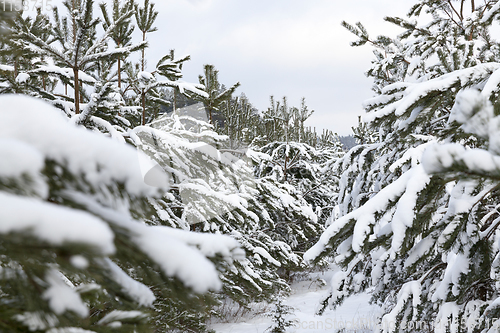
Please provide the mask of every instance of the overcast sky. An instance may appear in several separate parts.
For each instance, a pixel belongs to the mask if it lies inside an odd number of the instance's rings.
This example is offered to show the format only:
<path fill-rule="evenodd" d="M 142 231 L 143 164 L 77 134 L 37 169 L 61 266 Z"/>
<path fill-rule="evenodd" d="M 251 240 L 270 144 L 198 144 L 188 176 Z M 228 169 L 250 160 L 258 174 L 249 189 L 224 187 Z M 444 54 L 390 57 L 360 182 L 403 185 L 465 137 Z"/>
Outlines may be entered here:
<path fill-rule="evenodd" d="M 184 67 L 184 80 L 195 82 L 205 63 L 213 64 L 219 71 L 220 81 L 228 86 L 238 81 L 242 84 L 236 94 L 244 92 L 258 110 L 268 109 L 270 95 L 280 98 L 287 95 L 290 104 L 299 106 L 301 97 L 305 97 L 308 106 L 316 111 L 306 124 L 319 130 L 326 128 L 346 136 L 357 123 L 357 117 L 363 113 L 361 103 L 372 95 L 370 88 L 371 82 L 363 73 L 369 68 L 372 54 L 369 46 L 352 48 L 348 44 L 356 37 L 339 25 L 343 19 L 351 23 L 361 21 L 373 36 L 383 33 L 398 33 L 398 29 L 383 21 L 383 17 L 389 15 L 404 16 L 414 2 L 410 0 L 354 0 L 350 1 L 330 0 L 164 0 L 155 2 L 159 13 L 157 23 L 158 31 L 149 35 L 150 48 L 147 52 L 151 68 L 157 60 L 171 49 L 175 49 L 177 55 L 191 54 L 191 60 Z"/>
<path fill-rule="evenodd" d="M 369 68 L 372 55 L 370 46 L 352 48 L 349 43 L 357 38 L 339 25 L 343 19 L 352 24 L 360 20 L 372 35 L 389 34 L 394 36 L 402 31 L 383 21 L 384 16 L 404 16 L 415 0 L 185 0 L 149 0 L 154 2 L 159 13 L 156 23 L 158 30 L 148 35 L 150 47 L 147 51 L 148 69 L 152 71 L 157 61 L 171 49 L 175 49 L 177 56 L 191 54 L 191 59 L 183 67 L 184 81 L 198 82 L 198 75 L 202 74 L 204 64 L 212 64 L 218 69 L 220 82 L 229 86 L 239 81 L 241 85 L 236 94 L 245 93 L 254 106 L 260 110 L 265 110 L 269 105 L 269 96 L 273 94 L 277 100 L 287 95 L 290 105 L 299 106 L 301 98 L 305 96 L 307 105 L 316 111 L 306 123 L 320 131 L 325 128 L 346 136 L 357 123 L 358 116 L 363 113 L 362 102 L 372 96 L 370 80 L 363 75 Z M 60 4 L 62 0 L 51 0 L 54 5 Z M 141 38 L 137 32 L 136 42 Z M 135 0 L 142 5 L 143 0 Z"/>

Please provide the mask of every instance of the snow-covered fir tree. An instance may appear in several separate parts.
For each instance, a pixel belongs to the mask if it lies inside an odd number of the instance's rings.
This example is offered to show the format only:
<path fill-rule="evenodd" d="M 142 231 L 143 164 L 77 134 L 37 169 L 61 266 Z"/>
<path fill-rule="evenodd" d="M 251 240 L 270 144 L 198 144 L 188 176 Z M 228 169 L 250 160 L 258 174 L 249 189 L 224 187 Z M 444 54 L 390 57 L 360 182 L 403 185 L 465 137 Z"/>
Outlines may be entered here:
<path fill-rule="evenodd" d="M 496 142 L 498 135 L 496 112 L 498 102 L 500 57 L 498 43 L 490 36 L 490 29 L 499 18 L 500 2 L 448 1 L 417 1 L 408 13 L 409 19 L 386 18 L 404 30 L 397 38 L 379 37 L 372 39 L 361 24 L 343 24 L 360 38 L 354 45 L 370 44 L 375 47 L 375 59 L 368 75 L 374 78 L 376 96 L 365 103 L 366 113 L 364 119 L 376 135 L 376 141 L 368 140 L 351 149 L 334 167 L 341 176 L 337 208 L 319 242 L 306 253 L 306 259 L 333 258 L 343 269 L 332 278 L 331 292 L 322 304 L 336 306 L 347 296 L 373 287 L 373 300 L 384 307 L 380 329 L 385 332 L 402 331 L 413 332 L 416 328 L 408 323 L 425 323 L 423 330 L 462 332 L 487 332 L 496 320 L 498 289 L 497 275 L 498 239 L 497 221 L 498 189 L 495 178 Z"/>
<path fill-rule="evenodd" d="M 256 108 L 255 109 L 243 92 L 239 97 L 231 98 L 224 101 L 220 112 L 223 119 L 222 124 L 217 129 L 218 133 L 228 136 L 227 148 L 231 150 L 244 148 L 249 146 L 255 137 L 260 123 L 260 116 Z"/>
<path fill-rule="evenodd" d="M 90 0 L 67 0 L 49 16 L 38 9 L 35 16 L 13 15 L 0 42 L 0 94 L 14 93 L 31 96 L 1 96 L 0 149 L 0 206 L 9 208 L 2 211 L 1 243 L 0 330 L 12 331 L 37 330 L 51 333 L 124 331 L 203 332 L 207 317 L 216 313 L 217 306 L 230 299 L 243 307 L 253 301 L 272 301 L 279 292 L 286 294 L 294 272 L 306 268 L 301 254 L 317 239 L 331 205 L 335 183 L 329 181 L 329 166 L 342 154 L 338 138 L 328 130 L 320 135 L 304 125 L 311 112 L 303 99 L 300 107 L 289 107 L 285 98 L 260 115 L 244 95 L 231 98 L 239 83 L 227 89 L 218 80 L 218 72 L 213 65 L 206 65 L 199 85 L 182 82 L 182 67 L 190 56 L 177 57 L 172 49 L 152 67 L 146 59 L 147 35 L 155 31 L 156 10 L 153 3 L 147 0 L 141 6 L 133 1 L 113 1 L 110 8 Z M 210 122 L 197 120 L 179 110 L 178 100 L 182 100 L 203 113 Z M 134 28 L 142 33 L 139 43 L 132 40 Z M 171 115 L 159 115 L 169 104 L 175 112 Z M 136 63 L 130 55 L 140 51 L 140 60 Z"/>
<path fill-rule="evenodd" d="M 118 139 L 131 125 L 129 118 L 136 112 L 134 108 L 126 108 L 119 89 L 111 82 L 112 68 L 117 60 L 145 47 L 145 43 L 130 44 L 112 48 L 109 44 L 117 29 L 121 29 L 125 25 L 129 25 L 134 11 L 129 7 L 122 11 L 113 23 L 104 23 L 102 35 L 97 36 L 97 29 L 101 22 L 94 14 L 94 2 L 90 0 L 64 1 L 66 13 L 61 15 L 58 8 L 54 7 L 52 21 L 39 10 L 35 18 L 17 16 L 16 24 L 10 31 L 3 52 L 10 52 L 9 48 L 28 51 L 29 57 L 16 57 L 16 53 L 12 51 L 13 57 L 3 58 L 9 62 L 4 64 L 13 68 L 15 80 L 10 85 L 12 92 L 20 92 L 44 99 L 63 110 L 75 123 L 104 132 Z M 26 59 L 29 63 L 25 65 L 20 63 L 18 59 Z M 73 92 L 68 92 L 68 85 Z"/>
<path fill-rule="evenodd" d="M 279 230 L 286 230 L 286 224 L 294 225 L 293 218 L 300 219 L 302 224 L 315 223 L 316 217 L 311 207 L 291 185 L 285 186 L 266 178 L 255 178 L 253 162 L 262 154 L 249 150 L 231 154 L 217 149 L 227 138 L 214 132 L 211 124 L 186 115 L 164 115 L 149 126 L 135 128 L 130 134 L 136 145 L 157 161 L 159 168 L 171 176 L 172 189 L 159 204 L 164 214 L 158 222 L 187 230 L 229 235 L 238 241 L 247 254 L 247 259 L 234 264 L 236 268 L 222 272 L 222 278 L 225 282 L 222 297 L 229 297 L 243 306 L 253 300 L 272 299 L 278 290 L 288 291 L 286 271 L 299 269 L 304 266 L 301 257 L 293 251 L 296 247 L 288 244 L 289 239 L 283 237 Z M 301 230 L 294 228 L 292 232 L 288 232 L 291 238 L 305 239 Z M 200 108 L 199 114 L 205 114 L 205 108 L 199 103 L 191 108 Z"/>
<path fill-rule="evenodd" d="M 144 174 L 152 170 L 141 168 L 141 154 L 132 147 L 72 125 L 58 110 L 43 102 L 26 96 L 5 95 L 1 98 L 0 123 L 0 153 L 1 259 L 0 328 L 5 332 L 32 331 L 59 332 L 82 331 L 89 332 L 130 331 L 134 330 L 164 332 L 177 328 L 181 331 L 202 330 L 200 318 L 203 314 L 203 292 L 220 290 L 222 285 L 216 265 L 229 269 L 237 260 L 243 260 L 242 251 L 234 238 L 218 235 L 201 234 L 159 225 L 156 203 L 168 188 L 168 178 L 162 173 Z"/>

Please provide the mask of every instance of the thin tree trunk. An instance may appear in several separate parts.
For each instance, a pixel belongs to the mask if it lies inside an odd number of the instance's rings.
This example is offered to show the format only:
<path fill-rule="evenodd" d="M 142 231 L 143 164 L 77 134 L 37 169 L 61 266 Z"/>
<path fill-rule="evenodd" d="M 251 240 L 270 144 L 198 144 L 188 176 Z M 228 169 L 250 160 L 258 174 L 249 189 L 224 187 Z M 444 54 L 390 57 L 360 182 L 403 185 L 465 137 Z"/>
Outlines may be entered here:
<path fill-rule="evenodd" d="M 80 104 L 79 106 L 80 96 L 79 77 L 78 68 L 73 68 L 74 78 L 74 99 L 75 109 L 75 113 L 78 114 L 80 113 Z"/>
<path fill-rule="evenodd" d="M 121 91 L 121 61 L 119 57 L 118 59 L 118 64 L 117 62 L 118 70 L 118 87 Z"/>
<path fill-rule="evenodd" d="M 142 88 L 141 96 L 143 113 L 142 116 L 142 125 L 145 125 L 146 121 L 146 101 L 144 88 Z M 145 71 L 145 50 L 146 49 L 142 48 L 141 53 L 141 70 L 144 71 Z M 143 31 L 143 42 L 145 41 L 146 37 L 146 31 Z"/>
<path fill-rule="evenodd" d="M 145 48 L 143 47 L 141 51 L 142 52 L 141 65 L 142 71 L 145 71 Z M 147 32 L 143 31 L 143 43 L 146 39 L 146 33 Z"/>
<path fill-rule="evenodd" d="M 73 43 L 77 42 L 76 41 L 76 20 L 74 12 L 77 10 L 76 5 L 76 0 L 73 0 L 72 3 L 72 9 L 73 11 L 72 16 L 73 34 Z"/>
<path fill-rule="evenodd" d="M 141 93 L 142 105 L 142 110 L 143 108 L 142 117 L 142 125 L 145 125 L 146 112 L 145 107 L 146 102 L 145 97 L 145 92 L 143 88 Z"/>
<path fill-rule="evenodd" d="M 176 109 L 176 105 L 177 93 L 176 89 L 174 89 L 173 94 L 173 113 L 175 113 Z"/>

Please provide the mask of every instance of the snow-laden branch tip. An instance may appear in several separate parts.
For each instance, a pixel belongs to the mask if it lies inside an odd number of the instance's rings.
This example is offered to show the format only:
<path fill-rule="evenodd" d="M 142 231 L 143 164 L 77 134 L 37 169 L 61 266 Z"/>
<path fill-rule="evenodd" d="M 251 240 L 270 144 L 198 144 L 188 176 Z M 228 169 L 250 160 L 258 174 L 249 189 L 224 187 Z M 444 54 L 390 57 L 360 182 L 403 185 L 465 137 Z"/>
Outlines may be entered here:
<path fill-rule="evenodd" d="M 392 113 L 396 116 L 401 116 L 412 106 L 433 91 L 445 91 L 449 89 L 454 85 L 458 83 L 461 85 L 471 81 L 476 81 L 487 78 L 496 70 L 500 68 L 500 63 L 484 63 L 476 66 L 455 71 L 424 82 L 409 84 L 407 88 L 404 91 L 402 98 L 384 107 L 379 110 L 368 113 L 364 116 L 364 122 L 371 122 L 375 120 L 386 116 Z"/>
<path fill-rule="evenodd" d="M 20 95 L 2 95 L 0 101 L 3 107 L 0 111 L 0 138 L 7 137 L 14 139 L 29 145 L 40 152 L 46 158 L 52 159 L 65 166 L 74 174 L 81 174 L 85 176 L 86 180 L 97 186 L 97 184 L 109 184 L 113 182 L 122 182 L 129 193 L 139 195 L 158 195 L 158 189 L 152 187 L 145 184 L 140 170 L 137 151 L 131 147 L 109 139 L 91 132 L 83 128 L 79 128 L 70 124 L 60 111 L 41 101 L 33 98 Z M 11 124 L 23 124 L 23 131 Z"/>
<path fill-rule="evenodd" d="M 223 256 L 235 254 L 238 259 L 241 255 L 238 242 L 231 237 L 218 235 L 218 241 L 207 243 L 212 235 L 200 235 L 186 231 L 179 230 L 173 231 L 171 227 L 157 226 L 148 226 L 137 222 L 127 215 L 102 206 L 91 199 L 81 194 L 67 192 L 66 195 L 103 219 L 130 232 L 132 242 L 152 260 L 157 263 L 164 273 L 168 276 L 179 278 L 186 286 L 191 288 L 198 293 L 204 293 L 210 290 L 220 290 L 222 284 L 219 278 L 219 274 L 213 263 L 202 252 L 189 244 L 199 244 L 205 253 L 219 254 Z"/>

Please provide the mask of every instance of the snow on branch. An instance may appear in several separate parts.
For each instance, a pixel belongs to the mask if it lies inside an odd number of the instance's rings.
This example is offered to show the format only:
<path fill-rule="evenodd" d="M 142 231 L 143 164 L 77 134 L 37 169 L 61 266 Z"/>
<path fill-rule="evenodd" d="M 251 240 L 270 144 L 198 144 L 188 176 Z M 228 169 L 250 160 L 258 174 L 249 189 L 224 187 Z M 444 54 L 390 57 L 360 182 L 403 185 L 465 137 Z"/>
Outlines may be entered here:
<path fill-rule="evenodd" d="M 406 214 L 412 210 L 415 204 L 416 197 L 415 193 L 428 182 L 428 178 L 423 171 L 421 165 L 407 171 L 395 181 L 381 190 L 361 207 L 349 213 L 334 221 L 325 231 L 321 236 L 318 242 L 305 253 L 304 257 L 306 261 L 313 261 L 323 253 L 328 248 L 331 238 L 335 237 L 347 224 L 353 221 L 355 222 L 352 244 L 352 250 L 356 252 L 360 252 L 365 241 L 376 222 L 375 214 L 383 212 L 386 210 L 390 203 L 398 201 L 397 208 L 400 212 L 397 216 Z M 413 222 L 405 218 L 402 222 L 396 231 L 404 234 L 404 230 Z M 393 244 L 395 252 L 401 244 L 397 237 Z M 398 200 L 405 194 L 405 190 L 409 192 L 401 203 Z M 418 185 L 421 181 L 423 185 Z"/>
<path fill-rule="evenodd" d="M 179 81 L 163 80 L 164 81 L 159 81 L 152 84 L 151 83 L 151 88 L 160 87 L 171 87 L 179 89 L 179 91 L 184 95 L 186 90 L 196 94 L 197 95 L 207 98 L 209 97 L 207 93 L 202 89 L 206 88 L 202 85 Z"/>
<path fill-rule="evenodd" d="M 103 47 L 107 46 L 107 41 L 112 35 L 114 31 L 117 27 L 119 25 L 132 16 L 134 12 L 133 10 L 129 10 L 121 16 L 114 22 L 108 26 L 104 33 L 99 40 L 94 43 L 86 52 L 83 58 L 84 59 L 93 55 L 96 54 L 96 50 L 102 49 Z M 137 45 L 144 45 L 143 41 Z"/>
<path fill-rule="evenodd" d="M 191 287 L 196 293 L 204 293 L 210 290 L 219 290 L 222 286 L 218 272 L 213 263 L 205 257 L 204 253 L 219 254 L 226 257 L 230 255 L 240 259 L 239 243 L 231 237 L 218 235 L 218 243 L 209 238 L 213 235 L 202 236 L 186 231 L 177 232 L 168 227 L 160 226 L 148 226 L 134 221 L 131 217 L 100 205 L 91 199 L 81 194 L 67 192 L 66 195 L 103 219 L 130 232 L 131 240 L 150 258 L 159 265 L 162 270 L 167 276 L 179 278 L 186 286 Z M 203 252 L 191 246 L 191 244 L 196 244 L 202 248 Z"/>
<path fill-rule="evenodd" d="M 81 59 L 80 63 L 82 66 L 88 63 L 100 60 L 101 59 L 108 58 L 112 57 L 125 56 L 132 52 L 136 51 L 142 48 L 147 46 L 147 42 L 141 42 L 134 45 L 123 47 L 113 49 L 101 52 L 91 53 L 87 51 L 85 56 Z"/>
<path fill-rule="evenodd" d="M 133 279 L 126 273 L 116 264 L 108 258 L 105 258 L 98 261 L 109 273 L 114 281 L 115 281 L 122 287 L 124 292 L 137 302 L 140 306 L 151 306 L 156 298 L 151 290 L 145 285 Z M 100 322 L 105 321 L 104 318 Z"/>
<path fill-rule="evenodd" d="M 59 246 L 69 244 L 83 244 L 98 252 L 103 255 L 108 255 L 115 252 L 114 239 L 114 235 L 108 225 L 99 219 L 85 212 L 76 211 L 72 209 L 33 198 L 22 197 L 10 194 L 4 192 L 0 192 L 0 205 L 2 208 L 0 211 L 0 234 L 21 233 L 30 235 L 40 240 L 55 246 Z"/>
<path fill-rule="evenodd" d="M 497 15 L 500 10 L 500 2 L 497 2 L 488 10 L 483 14 L 483 16 L 480 21 L 482 23 L 486 23 L 496 15 Z"/>
<path fill-rule="evenodd" d="M 431 173 L 458 172 L 462 171 L 472 176 L 486 176 L 492 178 L 500 179 L 500 157 L 482 149 L 466 149 L 463 145 L 451 143 L 449 144 L 435 144 L 426 149 L 422 158 L 422 162 L 426 172 Z"/>
<path fill-rule="evenodd" d="M 82 300 L 77 291 L 66 283 L 61 273 L 54 269 L 50 269 L 46 275 L 46 282 L 50 285 L 44 292 L 42 297 L 47 300 L 51 309 L 57 314 L 61 314 L 68 310 L 74 311 L 82 318 L 89 316 L 89 310 L 86 304 Z"/>
<path fill-rule="evenodd" d="M 29 97 L 18 95 L 2 95 L 0 99 L 0 103 L 3 107 L 0 111 L 0 138 L 7 137 L 28 144 L 38 151 L 47 159 L 54 160 L 67 167 L 75 175 L 82 174 L 89 182 L 97 187 L 114 182 L 123 182 L 129 193 L 139 195 L 158 195 L 158 190 L 145 184 L 140 169 L 137 151 L 131 147 L 90 132 L 85 129 L 73 126 L 68 121 L 58 110 L 39 100 Z M 11 124 L 23 124 L 22 130 Z"/>
<path fill-rule="evenodd" d="M 424 97 L 435 91 L 445 91 L 457 84 L 463 86 L 471 82 L 476 82 L 485 79 L 491 75 L 491 73 L 500 68 L 500 64 L 496 63 L 486 63 L 452 72 L 427 81 L 411 84 L 405 89 L 401 99 L 386 106 L 376 111 L 368 113 L 364 117 L 364 122 L 371 122 L 375 120 L 392 114 L 400 116 L 407 112 L 411 107 L 415 105 Z M 408 124 L 403 122 L 400 126 L 401 127 Z"/>

